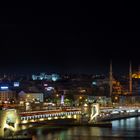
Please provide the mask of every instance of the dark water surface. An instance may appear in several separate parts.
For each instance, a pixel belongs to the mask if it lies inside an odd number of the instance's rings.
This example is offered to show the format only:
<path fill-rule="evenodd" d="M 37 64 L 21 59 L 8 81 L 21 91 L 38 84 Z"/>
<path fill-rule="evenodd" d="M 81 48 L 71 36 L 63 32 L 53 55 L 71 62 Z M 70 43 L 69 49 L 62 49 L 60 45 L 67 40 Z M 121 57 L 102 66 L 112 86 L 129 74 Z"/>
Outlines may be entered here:
<path fill-rule="evenodd" d="M 118 120 L 112 121 L 112 128 L 91 127 L 77 127 L 63 128 L 55 130 L 48 130 L 44 125 L 43 127 L 34 129 L 31 133 L 32 133 L 32 139 L 35 140 L 131 140 L 132 139 L 136 140 L 136 139 L 140 140 L 140 117 L 135 117 L 137 118 L 131 118 Z"/>

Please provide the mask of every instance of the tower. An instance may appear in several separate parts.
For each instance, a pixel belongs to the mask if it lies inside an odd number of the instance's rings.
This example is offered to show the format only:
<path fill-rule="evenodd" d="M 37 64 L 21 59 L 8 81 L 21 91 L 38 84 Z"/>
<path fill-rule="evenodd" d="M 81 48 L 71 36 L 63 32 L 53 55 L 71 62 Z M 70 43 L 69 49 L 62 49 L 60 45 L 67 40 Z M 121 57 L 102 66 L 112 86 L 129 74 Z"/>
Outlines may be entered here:
<path fill-rule="evenodd" d="M 110 62 L 110 67 L 109 80 L 110 92 L 110 96 L 112 96 L 112 59 Z"/>
<path fill-rule="evenodd" d="M 132 95 L 132 64 L 130 60 L 129 65 L 129 94 Z"/>

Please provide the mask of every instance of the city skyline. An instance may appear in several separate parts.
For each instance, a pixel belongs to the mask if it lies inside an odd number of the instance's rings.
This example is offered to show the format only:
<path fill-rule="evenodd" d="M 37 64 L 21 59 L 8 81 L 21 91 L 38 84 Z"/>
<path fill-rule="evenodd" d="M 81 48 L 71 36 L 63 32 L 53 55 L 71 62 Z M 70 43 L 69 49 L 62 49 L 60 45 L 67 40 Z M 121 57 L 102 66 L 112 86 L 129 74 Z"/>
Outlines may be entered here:
<path fill-rule="evenodd" d="M 0 100 L 0 139 L 31 139 L 38 140 L 46 139 L 51 140 L 55 139 L 68 140 L 79 140 L 108 139 L 115 140 L 126 139 L 140 139 L 140 47 L 140 31 L 139 8 L 135 1 L 135 8 L 132 2 L 130 7 L 127 2 L 121 1 L 119 4 L 118 1 L 114 3 L 106 1 L 100 1 L 99 5 L 94 3 L 78 1 L 73 3 L 69 2 L 53 1 L 52 5 L 41 2 L 41 8 L 38 1 L 36 6 L 34 1 L 29 8 L 23 8 L 19 5 L 10 5 L 11 8 L 0 8 Z M 30 6 L 28 1 L 26 5 Z"/>

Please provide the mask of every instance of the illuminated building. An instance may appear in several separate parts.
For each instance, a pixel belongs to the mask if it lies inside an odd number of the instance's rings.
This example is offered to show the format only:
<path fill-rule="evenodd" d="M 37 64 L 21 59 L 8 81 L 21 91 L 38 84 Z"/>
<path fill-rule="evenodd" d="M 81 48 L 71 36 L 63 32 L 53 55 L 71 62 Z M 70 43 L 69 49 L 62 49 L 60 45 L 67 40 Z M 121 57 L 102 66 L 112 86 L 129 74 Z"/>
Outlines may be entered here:
<path fill-rule="evenodd" d="M 44 73 L 40 73 L 40 75 L 32 75 L 32 79 L 35 80 L 45 80 L 52 81 L 56 81 L 60 79 L 60 76 L 58 74 L 54 74 L 48 75 Z"/>
<path fill-rule="evenodd" d="M 134 73 L 131 74 L 133 79 L 140 79 L 140 67 L 139 67 L 138 71 Z"/>
<path fill-rule="evenodd" d="M 140 85 L 140 72 L 137 72 L 132 74 L 133 86 L 133 90 L 134 94 L 140 94 L 140 87 L 139 89 Z"/>
<path fill-rule="evenodd" d="M 42 93 L 26 93 L 22 91 L 19 93 L 19 98 L 25 101 L 30 102 L 36 101 L 43 102 L 44 100 L 44 94 Z"/>
<path fill-rule="evenodd" d="M 116 81 L 113 86 L 113 94 L 122 94 L 122 86 L 119 84 L 121 83 Z"/>
<path fill-rule="evenodd" d="M 140 73 L 138 72 L 134 73 L 132 75 L 133 80 L 134 79 L 140 79 Z"/>
<path fill-rule="evenodd" d="M 0 90 L 0 101 L 3 102 L 13 99 L 15 100 L 16 99 L 16 95 L 15 92 L 14 92 L 10 90 Z"/>
<path fill-rule="evenodd" d="M 13 85 L 15 87 L 19 87 L 20 85 L 20 83 L 18 82 L 14 82 Z"/>

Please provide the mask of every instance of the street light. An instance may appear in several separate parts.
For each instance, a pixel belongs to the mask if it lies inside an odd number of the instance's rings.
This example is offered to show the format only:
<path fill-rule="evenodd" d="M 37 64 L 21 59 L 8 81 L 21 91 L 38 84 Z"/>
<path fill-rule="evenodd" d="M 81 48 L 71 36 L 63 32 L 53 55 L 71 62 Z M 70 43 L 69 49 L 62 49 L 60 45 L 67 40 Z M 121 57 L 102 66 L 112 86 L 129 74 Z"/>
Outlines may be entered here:
<path fill-rule="evenodd" d="M 81 101 L 82 97 L 82 96 L 80 96 L 79 98 Z"/>

